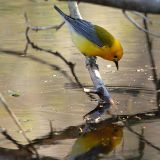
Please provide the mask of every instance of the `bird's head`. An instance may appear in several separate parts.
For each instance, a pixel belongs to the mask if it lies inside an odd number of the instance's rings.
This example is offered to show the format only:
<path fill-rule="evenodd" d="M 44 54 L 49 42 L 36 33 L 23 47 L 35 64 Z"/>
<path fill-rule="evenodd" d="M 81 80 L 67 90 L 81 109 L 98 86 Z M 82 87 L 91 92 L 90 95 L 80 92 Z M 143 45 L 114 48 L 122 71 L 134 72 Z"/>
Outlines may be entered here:
<path fill-rule="evenodd" d="M 123 49 L 119 41 L 117 40 L 115 40 L 112 46 L 111 46 L 109 54 L 106 54 L 105 59 L 112 61 L 115 63 L 117 69 L 117 71 L 119 67 L 118 63 L 121 58 L 122 58 L 123 54 Z"/>
<path fill-rule="evenodd" d="M 118 63 L 121 58 L 122 58 L 123 54 L 123 49 L 119 41 L 118 40 L 114 40 L 116 41 L 114 42 L 112 47 L 111 50 L 111 59 L 115 64 L 118 71 L 119 66 Z"/>

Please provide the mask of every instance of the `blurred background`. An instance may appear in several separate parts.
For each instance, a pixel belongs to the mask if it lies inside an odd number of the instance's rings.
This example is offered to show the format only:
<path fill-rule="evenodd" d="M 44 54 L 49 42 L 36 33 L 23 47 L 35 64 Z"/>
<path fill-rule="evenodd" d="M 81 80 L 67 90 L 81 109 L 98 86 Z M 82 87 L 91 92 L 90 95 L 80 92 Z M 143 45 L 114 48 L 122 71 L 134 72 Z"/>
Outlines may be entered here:
<path fill-rule="evenodd" d="M 96 102 L 90 99 L 77 84 L 68 66 L 60 58 L 46 52 L 37 50 L 29 46 L 27 52 L 27 56 L 22 56 L 27 42 L 25 34 L 26 26 L 24 12 L 26 12 L 31 25 L 36 26 L 47 26 L 60 24 L 63 20 L 53 8 L 53 4 L 59 6 L 65 13 L 69 13 L 67 3 L 53 0 L 43 1 L 45 0 L 23 0 L 19 1 L 5 0 L 1 0 L 0 5 L 0 90 L 7 101 L 12 110 L 16 115 L 25 131 L 31 140 L 44 135 L 50 131 L 50 121 L 52 121 L 53 128 L 57 131 L 63 130 L 70 126 L 76 126 L 84 123 L 83 116 L 96 106 Z M 133 114 L 155 110 L 158 108 L 157 101 L 157 90 L 160 67 L 159 45 L 160 39 L 149 36 L 152 43 L 151 51 L 148 49 L 148 45 L 145 33 L 139 30 L 125 18 L 121 10 L 117 9 L 84 3 L 79 3 L 79 9 L 84 19 L 104 27 L 121 41 L 124 49 L 124 56 L 119 64 L 120 68 L 117 72 L 115 65 L 111 62 L 98 58 L 98 63 L 101 75 L 112 97 L 117 103 L 117 114 Z M 38 46 L 45 49 L 59 52 L 69 61 L 75 64 L 75 73 L 81 83 L 84 87 L 92 87 L 92 82 L 85 66 L 85 59 L 74 46 L 66 25 L 64 25 L 61 29 L 57 31 L 53 29 L 40 31 L 36 32 L 32 31 L 29 32 L 30 39 Z M 105 153 L 100 159 L 132 159 L 158 160 L 160 157 L 160 152 L 151 145 L 145 143 L 140 150 L 140 140 L 138 136 L 124 127 L 121 130 L 119 135 L 121 140 L 117 142 L 118 145 L 109 146 Z M 154 145 L 160 148 L 160 141 L 159 137 L 160 127 L 160 122 L 158 118 L 151 121 L 140 121 L 133 126 L 134 131 L 140 134 L 143 127 L 143 136 Z M 42 147 L 39 152 L 43 155 L 47 155 L 61 159 L 69 155 L 73 149 L 78 140 L 66 138 L 59 143 L 51 146 Z M 14 138 L 21 143 L 26 143 L 21 133 L 8 114 L 0 102 L 0 126 L 6 129 L 10 134 Z M 15 146 L 1 135 L 0 146 L 4 148 L 15 148 Z M 158 23 L 149 23 L 148 28 L 156 32 L 160 31 Z M 159 22 L 160 15 L 148 15 L 155 22 Z M 138 16 L 132 15 L 143 27 L 143 20 Z M 153 67 L 152 57 L 155 65 Z M 110 117 L 106 114 L 104 118 Z M 157 78 L 153 73 L 156 72 Z M 86 141 L 91 141 L 92 138 Z"/>

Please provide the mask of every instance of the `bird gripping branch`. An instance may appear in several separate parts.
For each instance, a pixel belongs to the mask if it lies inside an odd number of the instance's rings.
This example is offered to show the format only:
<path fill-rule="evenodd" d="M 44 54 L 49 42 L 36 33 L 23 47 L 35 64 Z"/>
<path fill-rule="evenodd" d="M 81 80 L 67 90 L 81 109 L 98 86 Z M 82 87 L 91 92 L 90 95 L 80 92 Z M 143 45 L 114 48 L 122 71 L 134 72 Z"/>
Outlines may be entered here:
<path fill-rule="evenodd" d="M 123 54 L 123 50 L 121 45 L 119 41 L 113 35 L 103 28 L 97 25 L 95 25 L 90 22 L 80 19 L 76 19 L 71 17 L 67 15 L 56 6 L 54 6 L 54 7 L 59 14 L 63 17 L 65 21 L 68 25 L 69 29 L 71 33 L 72 39 L 75 45 L 80 51 L 82 53 L 87 56 L 98 56 L 106 60 L 109 60 L 114 62 L 118 71 L 119 66 L 118 65 L 118 61 L 122 58 Z"/>

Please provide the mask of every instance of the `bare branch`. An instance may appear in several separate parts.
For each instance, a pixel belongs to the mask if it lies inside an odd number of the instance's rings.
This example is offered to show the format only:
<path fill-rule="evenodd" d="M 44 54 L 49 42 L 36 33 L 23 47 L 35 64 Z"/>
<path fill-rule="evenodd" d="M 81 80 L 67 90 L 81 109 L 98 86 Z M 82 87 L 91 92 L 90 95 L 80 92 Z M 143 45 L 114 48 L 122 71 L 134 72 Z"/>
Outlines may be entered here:
<path fill-rule="evenodd" d="M 144 13 L 146 13 L 159 14 L 160 12 L 160 0 L 78 0 L 81 2 L 86 2 L 90 3 L 97 4 L 105 6 L 113 7 L 126 10 L 132 10 Z M 69 1 L 67 0 L 58 0 L 61 1 Z M 69 0 L 72 1 L 77 1 L 75 0 Z"/>
<path fill-rule="evenodd" d="M 40 26 L 42 27 L 38 26 L 33 26 L 30 24 L 26 11 L 24 14 L 25 20 L 27 27 L 34 31 L 46 30 L 50 29 L 54 29 L 58 30 L 66 23 L 64 21 L 59 24 L 59 25 L 45 26 Z"/>
<path fill-rule="evenodd" d="M 152 47 L 153 44 L 149 34 L 147 33 L 145 33 L 146 37 L 146 40 L 148 49 L 148 53 L 150 58 L 150 62 L 152 67 L 152 73 L 154 78 L 154 82 L 156 90 L 156 91 L 159 91 L 160 89 L 160 79 L 158 77 L 158 73 L 157 73 L 155 60 L 153 52 Z M 160 112 L 160 93 L 158 92 L 156 94 L 157 107 L 159 110 Z M 144 28 L 147 30 L 149 30 L 149 27 L 147 22 L 144 18 L 143 22 Z M 144 15 L 147 17 L 147 14 Z"/>
<path fill-rule="evenodd" d="M 21 150 L 25 150 L 29 153 L 27 154 L 34 154 L 30 148 L 29 147 L 25 147 L 25 146 L 19 143 L 14 139 L 13 139 L 11 135 L 9 135 L 7 131 L 5 130 L 7 129 L 1 128 L 0 129 L 1 131 L 0 132 L 6 139 L 10 141 L 18 147 L 16 148 L 19 148 Z"/>
<path fill-rule="evenodd" d="M 131 132 L 141 138 L 141 140 L 143 140 L 146 144 L 159 151 L 160 151 L 160 148 L 152 143 L 146 139 L 140 134 L 132 129 L 129 125 L 128 126 L 126 122 L 125 125 L 125 127 Z"/>
<path fill-rule="evenodd" d="M 76 74 L 75 69 L 75 64 L 69 61 L 60 53 L 56 51 L 53 51 L 49 49 L 45 49 L 41 47 L 40 47 L 33 42 L 32 41 L 29 36 L 29 33 L 30 29 L 31 28 L 27 27 L 26 28 L 25 36 L 27 41 L 26 44 L 26 46 L 24 52 L 25 56 L 27 53 L 28 47 L 29 45 L 34 49 L 48 53 L 58 57 L 66 63 L 64 64 L 67 64 L 75 80 L 80 88 L 83 88 L 83 86 L 81 82 L 79 80 Z M 92 99 L 95 99 L 95 97 L 89 93 L 85 93 Z"/>
<path fill-rule="evenodd" d="M 93 83 L 96 91 L 97 91 L 98 96 L 100 97 L 100 101 L 102 101 L 104 102 L 102 106 L 103 108 L 103 110 L 101 110 L 101 114 L 97 109 L 91 111 L 91 113 L 94 113 L 94 118 L 90 114 L 90 119 L 95 119 L 95 117 L 97 118 L 103 113 L 109 110 L 110 106 L 114 104 L 114 103 L 107 89 L 104 84 L 100 74 L 99 72 L 98 65 L 96 63 L 96 57 L 86 57 L 86 65 Z M 71 17 L 76 18 L 82 19 L 82 17 L 79 11 L 78 6 L 76 2 L 70 2 L 69 0 L 68 5 L 70 12 Z M 87 113 L 86 115 L 88 115 Z"/>
<path fill-rule="evenodd" d="M 128 20 L 135 26 L 140 30 L 151 35 L 155 37 L 160 38 L 160 34 L 156 33 L 154 33 L 144 28 L 138 23 L 137 23 L 135 19 L 134 20 L 131 16 L 130 17 L 124 9 L 123 12 L 123 13 Z M 143 18 L 143 19 L 148 21 L 148 18 L 145 16 L 140 15 L 142 14 L 134 13 L 137 14 Z"/>
<path fill-rule="evenodd" d="M 19 121 L 16 116 L 7 103 L 5 99 L 0 92 L 0 100 L 3 105 L 8 113 L 11 117 L 12 119 L 15 123 L 22 133 L 22 134 L 28 143 L 31 143 L 30 139 L 28 137 L 25 133 L 25 132 L 22 127 Z M 33 145 L 32 148 L 35 152 L 38 159 L 39 159 L 39 156 L 37 151 L 34 147 Z"/>
<path fill-rule="evenodd" d="M 140 17 L 145 20 L 147 21 L 145 22 L 148 22 L 152 24 L 152 21 L 147 17 L 143 14 L 138 12 L 133 11 L 129 12 L 132 13 Z"/>
<path fill-rule="evenodd" d="M 23 135 L 27 142 L 31 142 L 30 141 L 26 134 L 25 133 L 25 132 L 21 126 L 21 125 L 18 120 L 16 116 L 9 106 L 6 101 L 2 95 L 1 93 L 0 95 L 0 99 L 6 110 L 8 112 L 12 119 L 20 130 L 21 132 L 22 130 L 22 135 Z"/>

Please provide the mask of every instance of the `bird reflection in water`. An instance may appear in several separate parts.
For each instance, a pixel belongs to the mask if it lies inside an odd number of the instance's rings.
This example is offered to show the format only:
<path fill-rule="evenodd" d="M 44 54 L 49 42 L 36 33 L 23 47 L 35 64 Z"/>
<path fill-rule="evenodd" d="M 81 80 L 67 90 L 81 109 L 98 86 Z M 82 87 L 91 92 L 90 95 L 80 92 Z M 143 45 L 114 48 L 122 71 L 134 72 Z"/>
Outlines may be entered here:
<path fill-rule="evenodd" d="M 77 139 L 72 147 L 72 149 L 67 159 L 70 160 L 99 160 L 102 154 L 105 155 L 111 152 L 117 146 L 120 144 L 123 136 L 123 127 L 119 125 L 113 124 L 101 124 L 101 125 L 85 133 Z"/>

